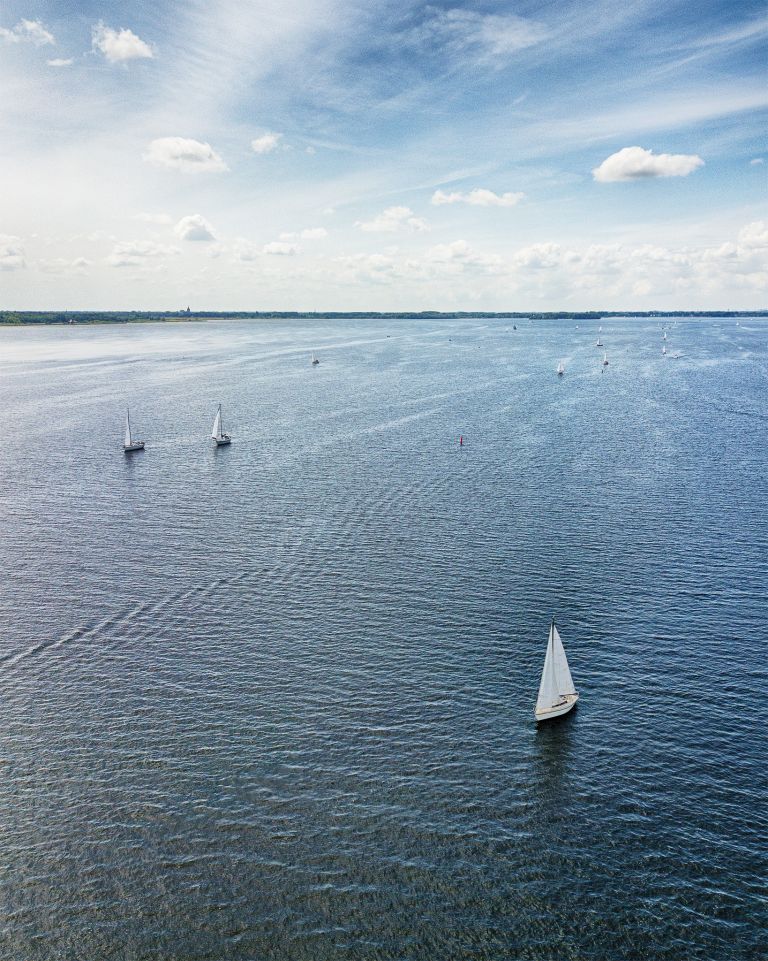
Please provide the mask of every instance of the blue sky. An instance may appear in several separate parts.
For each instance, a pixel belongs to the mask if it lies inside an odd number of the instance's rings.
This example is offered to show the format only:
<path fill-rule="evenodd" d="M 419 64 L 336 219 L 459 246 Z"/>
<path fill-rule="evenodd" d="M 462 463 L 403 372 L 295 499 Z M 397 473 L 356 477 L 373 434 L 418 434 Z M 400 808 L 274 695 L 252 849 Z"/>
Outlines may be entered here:
<path fill-rule="evenodd" d="M 753 308 L 765 306 L 768 269 L 766 194 L 766 49 L 768 10 L 763 2 L 612 0 L 441 3 L 317 0 L 193 0 L 152 3 L 9 0 L 0 9 L 0 177 L 0 308 L 63 308 L 340 309 L 508 309 Z"/>

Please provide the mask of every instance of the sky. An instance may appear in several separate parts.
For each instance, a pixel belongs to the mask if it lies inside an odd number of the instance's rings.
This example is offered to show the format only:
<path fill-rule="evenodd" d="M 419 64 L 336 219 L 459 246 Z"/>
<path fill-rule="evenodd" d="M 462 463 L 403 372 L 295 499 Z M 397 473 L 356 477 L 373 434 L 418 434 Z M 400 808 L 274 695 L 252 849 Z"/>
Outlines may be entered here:
<path fill-rule="evenodd" d="M 495 0 L 419 3 L 407 0 L 132 0 L 3 0 L 0 11 L 0 309 L 415 310 L 761 309 L 768 306 L 767 75 L 768 6 L 761 0 Z"/>

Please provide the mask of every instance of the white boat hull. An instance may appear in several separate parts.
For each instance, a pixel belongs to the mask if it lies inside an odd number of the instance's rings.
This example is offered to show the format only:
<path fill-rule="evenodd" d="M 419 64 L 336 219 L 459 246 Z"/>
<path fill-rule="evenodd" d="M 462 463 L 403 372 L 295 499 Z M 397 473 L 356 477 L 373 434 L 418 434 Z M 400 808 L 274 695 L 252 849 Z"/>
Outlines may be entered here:
<path fill-rule="evenodd" d="M 136 442 L 129 445 L 124 445 L 124 452 L 128 453 L 145 449 L 145 445 L 143 441 L 141 442 Z"/>
<path fill-rule="evenodd" d="M 566 695 L 563 702 L 549 709 L 543 710 L 535 709 L 535 717 L 537 722 L 541 722 L 550 719 L 566 714 L 574 707 L 577 702 L 579 697 L 578 693 L 570 695 Z"/>
<path fill-rule="evenodd" d="M 231 444 L 231 437 L 225 434 L 220 437 L 215 437 L 213 438 L 217 446 L 223 446 Z"/>

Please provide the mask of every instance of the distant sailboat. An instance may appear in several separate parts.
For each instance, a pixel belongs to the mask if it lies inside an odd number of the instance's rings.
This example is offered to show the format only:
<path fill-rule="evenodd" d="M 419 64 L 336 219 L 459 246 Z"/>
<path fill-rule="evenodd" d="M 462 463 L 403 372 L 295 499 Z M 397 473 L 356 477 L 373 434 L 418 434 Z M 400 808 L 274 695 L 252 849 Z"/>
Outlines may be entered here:
<path fill-rule="evenodd" d="M 600 335 L 598 335 L 597 342 L 596 340 L 595 346 L 599 347 L 603 347 L 604 346 L 601 339 Z"/>
<path fill-rule="evenodd" d="M 144 441 L 134 440 L 132 436 L 129 411 L 127 408 L 126 416 L 124 442 L 124 451 L 127 453 L 144 449 L 145 445 Z"/>
<path fill-rule="evenodd" d="M 662 349 L 662 355 L 664 355 L 664 357 L 667 353 L 666 345 L 664 345 Z"/>
<path fill-rule="evenodd" d="M 313 367 L 315 365 L 319 365 L 319 360 L 313 352 L 311 364 L 312 363 Z"/>
<path fill-rule="evenodd" d="M 604 352 L 604 355 L 602 363 L 603 367 L 608 365 L 607 352 Z"/>
<path fill-rule="evenodd" d="M 667 339 L 667 335 L 665 330 L 663 333 L 663 338 L 662 338 L 665 342 Z"/>
<path fill-rule="evenodd" d="M 546 654 L 535 709 L 535 718 L 539 722 L 565 714 L 573 708 L 579 697 L 574 685 L 561 639 L 553 618 L 550 629 Z"/>
<path fill-rule="evenodd" d="M 218 407 L 213 426 L 211 435 L 217 446 L 223 446 L 231 443 L 231 437 L 227 433 L 223 432 L 222 425 L 222 420 L 221 403 Z"/>
<path fill-rule="evenodd" d="M 558 364 L 557 368 L 557 372 L 558 376 L 563 376 L 565 371 L 564 365 L 563 364 L 561 360 Z"/>

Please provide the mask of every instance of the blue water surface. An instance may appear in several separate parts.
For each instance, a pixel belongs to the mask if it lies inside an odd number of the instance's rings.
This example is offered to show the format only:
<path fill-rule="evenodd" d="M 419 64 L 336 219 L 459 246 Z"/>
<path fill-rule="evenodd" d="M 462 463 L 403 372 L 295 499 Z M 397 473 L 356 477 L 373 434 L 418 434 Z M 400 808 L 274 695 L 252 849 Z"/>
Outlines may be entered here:
<path fill-rule="evenodd" d="M 608 319 L 602 322 L 608 367 L 595 343 L 598 324 L 582 321 L 428 320 L 246 321 L 0 330 L 0 957 L 20 961 L 223 961 L 550 959 L 755 961 L 766 956 L 766 625 L 768 621 L 768 321 L 752 319 Z M 575 713 L 537 729 L 533 709 L 551 616 L 556 615 L 581 699 Z M 128 457 L 121 450 L 125 406 L 147 450 Z M 208 435 L 219 402 L 234 443 L 216 450 Z"/>

